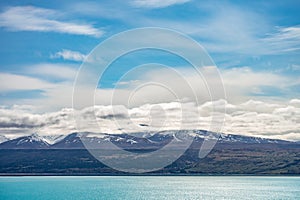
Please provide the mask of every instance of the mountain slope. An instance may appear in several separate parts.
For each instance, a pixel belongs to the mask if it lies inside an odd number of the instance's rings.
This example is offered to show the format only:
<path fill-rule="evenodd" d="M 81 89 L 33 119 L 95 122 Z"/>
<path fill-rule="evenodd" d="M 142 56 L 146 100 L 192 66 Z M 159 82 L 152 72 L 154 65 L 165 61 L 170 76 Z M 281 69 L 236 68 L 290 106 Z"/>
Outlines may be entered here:
<path fill-rule="evenodd" d="M 40 136 L 36 134 L 33 134 L 29 136 L 25 136 L 10 140 L 7 141 L 0 144 L 0 148 L 5 149 L 42 149 L 49 148 L 50 145 Z"/>
<path fill-rule="evenodd" d="M 68 135 L 61 140 L 56 143 L 55 143 L 50 147 L 57 149 L 69 149 L 67 148 L 76 149 L 83 149 L 84 147 L 83 143 L 82 142 L 78 133 L 72 133 Z"/>
<path fill-rule="evenodd" d="M 0 144 L 5 142 L 9 140 L 8 138 L 2 135 L 0 135 Z"/>

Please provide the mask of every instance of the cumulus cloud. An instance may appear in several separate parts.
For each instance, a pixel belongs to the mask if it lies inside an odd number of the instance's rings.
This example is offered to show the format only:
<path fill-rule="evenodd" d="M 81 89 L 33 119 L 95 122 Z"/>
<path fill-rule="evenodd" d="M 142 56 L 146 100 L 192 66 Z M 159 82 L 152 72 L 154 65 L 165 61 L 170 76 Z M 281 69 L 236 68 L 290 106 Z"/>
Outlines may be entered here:
<path fill-rule="evenodd" d="M 290 104 L 296 107 L 300 107 L 300 99 L 292 99 L 291 101 L 290 99 Z"/>
<path fill-rule="evenodd" d="M 54 10 L 41 8 L 30 6 L 19 6 L 15 7 L 10 7 L 4 10 L 0 15 L 0 26 L 12 31 L 27 31 L 50 32 L 54 32 L 71 34 L 80 35 L 86 35 L 96 37 L 100 37 L 103 33 L 103 31 L 98 29 L 94 27 L 90 24 L 79 23 L 69 22 L 65 22 L 58 19 L 60 16 L 61 18 L 63 14 L 59 12 Z"/>
<path fill-rule="evenodd" d="M 74 122 L 72 120 L 73 116 L 72 113 L 73 113 L 72 109 L 63 109 L 57 112 L 48 113 L 42 114 L 35 114 L 26 110 L 20 108 L 20 106 L 15 106 L 10 109 L 0 109 L 1 116 L 0 121 L 1 133 L 10 137 L 14 138 L 19 136 L 26 135 L 36 132 L 42 133 L 42 135 L 61 134 L 66 134 L 74 131 L 75 130 L 74 126 Z"/>
<path fill-rule="evenodd" d="M 65 134 L 79 130 L 82 131 L 87 131 L 118 134 L 123 133 L 146 131 L 173 130 L 186 129 L 204 129 L 209 130 L 214 120 L 214 115 L 224 116 L 225 120 L 225 124 L 217 123 L 220 127 L 222 132 L 261 137 L 291 140 L 300 140 L 300 106 L 292 102 L 300 101 L 298 98 L 285 103 L 271 103 L 251 100 L 240 104 L 233 105 L 224 100 L 220 100 L 212 102 L 208 102 L 198 105 L 194 103 L 184 102 L 176 102 L 153 104 L 147 104 L 132 108 L 127 108 L 121 105 L 109 106 L 100 106 L 90 107 L 75 111 L 71 109 L 66 108 L 56 112 L 41 114 L 33 114 L 19 106 L 10 109 L 4 108 L 0 108 L 0 132 L 8 137 L 14 137 L 35 132 L 37 132 L 42 135 Z M 226 108 L 227 112 L 222 114 L 222 107 Z M 76 113 L 77 118 L 74 118 L 74 113 Z"/>
<path fill-rule="evenodd" d="M 52 58 L 63 58 L 64 60 L 68 60 L 80 62 L 85 60 L 86 57 L 87 56 L 79 52 L 75 51 L 67 50 L 68 49 L 64 49 L 61 51 L 57 52 L 53 55 L 49 56 Z"/>

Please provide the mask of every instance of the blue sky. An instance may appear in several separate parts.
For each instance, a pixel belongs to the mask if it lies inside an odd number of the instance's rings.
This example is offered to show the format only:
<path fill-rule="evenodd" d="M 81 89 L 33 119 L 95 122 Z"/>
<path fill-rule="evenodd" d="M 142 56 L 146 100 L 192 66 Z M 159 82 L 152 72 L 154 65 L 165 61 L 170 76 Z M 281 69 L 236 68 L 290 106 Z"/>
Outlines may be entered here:
<path fill-rule="evenodd" d="M 251 73 L 254 83 L 257 76 L 273 77 L 274 81 L 254 85 L 259 92 L 248 91 L 247 86 L 244 92 L 247 98 L 283 99 L 299 98 L 300 52 L 300 22 L 299 1 L 253 1 L 249 2 L 241 1 L 208 1 L 204 3 L 199 1 L 179 0 L 162 1 L 154 0 L 136 0 L 132 1 L 88 1 L 84 2 L 76 1 L 53 1 L 49 2 L 37 1 L 1 1 L 0 6 L 0 51 L 1 61 L 0 70 L 2 82 L 11 81 L 15 82 L 2 84 L 0 101 L 3 105 L 28 104 L 29 100 L 45 99 L 49 97 L 49 88 L 71 84 L 74 79 L 74 74 L 87 54 L 99 43 L 115 34 L 132 28 L 149 27 L 159 27 L 173 29 L 191 37 L 203 45 L 215 62 L 218 68 L 225 74 L 237 69 L 242 73 Z M 111 89 L 124 72 L 139 64 L 154 62 L 170 65 L 176 68 L 184 66 L 183 61 L 158 52 L 140 52 L 123 58 L 106 72 L 101 87 Z"/>

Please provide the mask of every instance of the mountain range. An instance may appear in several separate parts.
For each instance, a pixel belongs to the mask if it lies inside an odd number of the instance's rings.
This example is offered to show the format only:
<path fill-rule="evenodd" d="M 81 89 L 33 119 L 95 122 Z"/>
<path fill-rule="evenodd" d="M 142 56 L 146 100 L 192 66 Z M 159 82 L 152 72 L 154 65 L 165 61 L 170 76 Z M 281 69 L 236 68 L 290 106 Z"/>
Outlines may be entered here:
<path fill-rule="evenodd" d="M 19 137 L 11 140 L 3 136 L 0 139 L 0 149 L 85 149 L 83 142 L 86 143 L 105 146 L 109 141 L 123 148 L 129 148 L 146 149 L 150 148 L 155 149 L 160 148 L 169 143 L 172 139 L 176 139 L 180 138 L 182 140 L 193 137 L 194 142 L 201 142 L 204 140 L 214 139 L 218 140 L 218 143 L 245 144 L 299 144 L 296 142 L 274 139 L 270 139 L 229 134 L 219 134 L 203 130 L 189 130 L 185 131 L 162 131 L 157 133 L 149 132 L 126 134 L 97 134 L 85 132 L 86 133 L 72 133 L 68 135 L 55 135 L 41 136 L 35 133 L 31 135 Z"/>
<path fill-rule="evenodd" d="M 66 135 L 60 135 L 42 136 L 34 134 L 13 139 L 9 139 L 5 137 L 1 137 L 0 150 L 0 174 L 5 176 L 10 175 L 117 175 L 126 173 L 115 170 L 105 165 L 98 160 L 86 149 L 84 145 L 99 147 L 105 149 L 110 142 L 123 149 L 128 151 L 137 152 L 136 156 L 144 156 L 143 152 L 154 151 L 163 147 L 174 140 L 179 141 L 177 148 L 181 148 L 180 142 L 189 139 L 193 139 L 189 148 L 175 161 L 171 164 L 160 170 L 152 172 L 149 174 L 169 175 L 186 174 L 200 175 L 300 175 L 300 143 L 296 142 L 230 134 L 218 134 L 203 130 L 181 130 L 179 131 L 144 132 L 129 134 L 98 134 L 85 132 L 83 133 L 73 133 Z M 199 152 L 204 140 L 213 140 L 219 140 L 208 155 L 203 158 L 199 158 Z M 124 156 L 114 152 L 113 157 Z M 168 159 L 168 157 L 162 157 L 162 159 Z"/>

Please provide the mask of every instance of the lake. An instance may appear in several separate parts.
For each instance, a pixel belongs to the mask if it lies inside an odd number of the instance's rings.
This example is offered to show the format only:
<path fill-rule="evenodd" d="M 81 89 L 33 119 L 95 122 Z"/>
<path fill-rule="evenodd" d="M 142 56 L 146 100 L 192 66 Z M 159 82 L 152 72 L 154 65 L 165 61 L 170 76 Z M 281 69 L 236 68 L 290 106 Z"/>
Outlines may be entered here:
<path fill-rule="evenodd" d="M 34 177 L 0 177 L 0 200 L 10 199 L 31 200 L 45 199 L 58 200 L 62 199 L 64 200 L 83 199 L 81 200 L 120 199 L 124 200 L 131 199 L 250 199 L 286 199 L 300 199 L 300 177 L 268 177 L 246 176 L 103 176 L 87 177 L 39 176 Z"/>

